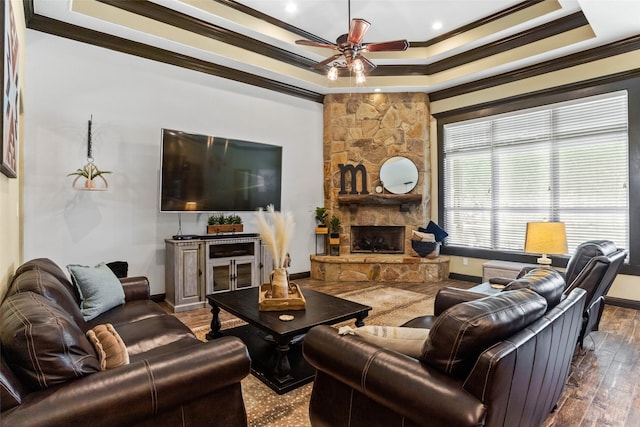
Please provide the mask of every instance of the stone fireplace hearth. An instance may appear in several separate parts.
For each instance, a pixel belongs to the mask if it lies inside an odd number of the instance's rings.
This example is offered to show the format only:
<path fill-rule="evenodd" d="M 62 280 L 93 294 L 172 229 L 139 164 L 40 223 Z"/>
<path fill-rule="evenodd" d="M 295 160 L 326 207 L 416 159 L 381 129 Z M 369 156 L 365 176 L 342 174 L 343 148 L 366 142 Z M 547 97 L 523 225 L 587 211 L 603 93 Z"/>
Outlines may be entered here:
<path fill-rule="evenodd" d="M 311 255 L 311 278 L 328 281 L 342 281 L 365 282 L 377 281 L 398 282 L 433 282 L 445 280 L 449 277 L 449 258 L 445 256 L 440 256 L 436 258 L 422 258 L 415 256 L 392 254 L 348 254 L 337 256 Z"/>

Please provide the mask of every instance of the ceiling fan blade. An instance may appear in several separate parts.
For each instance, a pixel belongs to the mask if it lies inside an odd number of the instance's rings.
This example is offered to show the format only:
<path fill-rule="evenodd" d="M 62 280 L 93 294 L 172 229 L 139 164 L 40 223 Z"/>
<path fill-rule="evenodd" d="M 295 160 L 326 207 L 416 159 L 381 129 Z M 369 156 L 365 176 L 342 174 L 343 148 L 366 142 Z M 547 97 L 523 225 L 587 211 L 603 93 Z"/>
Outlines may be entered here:
<path fill-rule="evenodd" d="M 329 44 L 316 42 L 308 40 L 297 40 L 294 42 L 298 45 L 302 45 L 316 47 L 324 48 L 337 49 L 336 45 Z"/>
<path fill-rule="evenodd" d="M 363 49 L 364 49 L 370 52 L 391 51 L 405 51 L 409 46 L 408 40 L 397 40 L 393 41 L 374 43 L 363 44 Z"/>
<path fill-rule="evenodd" d="M 359 55 L 358 57 L 362 62 L 364 66 L 364 71 L 365 73 L 369 73 L 371 71 L 376 68 L 376 67 L 377 66 L 364 56 L 363 55 Z"/>
<path fill-rule="evenodd" d="M 343 55 L 340 53 L 338 53 L 334 55 L 330 57 L 329 57 L 322 61 L 314 65 L 313 68 L 317 69 L 321 69 L 322 68 L 333 61 Z"/>
<path fill-rule="evenodd" d="M 361 43 L 364 37 L 371 24 L 367 21 L 363 19 L 353 18 L 351 22 L 347 40 L 351 43 L 358 45 Z"/>

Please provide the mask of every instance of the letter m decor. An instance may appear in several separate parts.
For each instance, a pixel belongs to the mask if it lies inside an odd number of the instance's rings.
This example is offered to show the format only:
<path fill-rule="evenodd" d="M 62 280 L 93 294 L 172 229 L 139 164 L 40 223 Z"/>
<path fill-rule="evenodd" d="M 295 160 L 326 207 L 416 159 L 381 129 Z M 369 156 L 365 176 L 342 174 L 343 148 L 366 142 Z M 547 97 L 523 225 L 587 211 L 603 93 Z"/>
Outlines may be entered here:
<path fill-rule="evenodd" d="M 351 180 L 351 184 L 350 188 L 351 190 L 349 194 L 369 194 L 367 187 L 367 178 L 366 169 L 364 165 L 360 164 L 356 166 L 350 165 L 339 164 L 338 166 L 340 170 L 340 186 L 341 188 L 339 194 L 347 194 L 346 187 L 346 177 L 347 173 L 350 173 Z M 356 184 L 357 182 L 357 174 L 359 170 L 361 177 L 361 191 L 362 192 L 358 193 Z"/>

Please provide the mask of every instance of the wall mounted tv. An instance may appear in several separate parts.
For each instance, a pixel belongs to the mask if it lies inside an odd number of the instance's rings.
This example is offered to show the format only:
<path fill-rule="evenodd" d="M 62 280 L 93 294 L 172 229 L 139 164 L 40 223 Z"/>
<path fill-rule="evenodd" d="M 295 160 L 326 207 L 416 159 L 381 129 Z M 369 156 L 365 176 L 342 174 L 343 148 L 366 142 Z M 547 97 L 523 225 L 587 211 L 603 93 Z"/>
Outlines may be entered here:
<path fill-rule="evenodd" d="M 259 143 L 189 133 L 175 130 L 163 129 L 162 138 L 160 200 L 160 211 L 165 212 L 193 211 L 200 212 L 229 211 L 253 211 L 271 204 L 280 211 L 281 192 L 282 147 Z"/>

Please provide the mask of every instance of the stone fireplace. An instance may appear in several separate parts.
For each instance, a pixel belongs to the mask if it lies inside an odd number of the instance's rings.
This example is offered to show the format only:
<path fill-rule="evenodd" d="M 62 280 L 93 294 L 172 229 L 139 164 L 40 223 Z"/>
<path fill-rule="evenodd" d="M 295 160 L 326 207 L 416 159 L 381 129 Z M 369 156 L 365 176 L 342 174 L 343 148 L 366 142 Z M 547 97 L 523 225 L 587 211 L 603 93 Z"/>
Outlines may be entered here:
<path fill-rule="evenodd" d="M 430 193 L 429 102 L 427 93 L 378 93 L 374 94 L 346 93 L 326 95 L 324 103 L 324 206 L 328 208 L 330 216 L 335 215 L 340 218 L 340 257 L 311 255 L 311 277 L 323 280 L 384 280 L 411 281 L 440 280 L 448 277 L 448 257 L 429 259 L 418 257 L 411 247 L 410 232 L 429 223 Z M 390 194 L 386 191 L 376 192 L 376 187 L 381 185 L 379 170 L 385 161 L 393 156 L 402 156 L 412 161 L 418 169 L 417 186 L 406 195 Z M 379 243 L 380 235 L 370 233 L 385 230 L 393 227 L 398 235 L 392 239 L 384 235 L 383 243 Z M 366 174 L 364 179 L 345 180 L 344 173 L 345 168 L 359 174 Z"/>
<path fill-rule="evenodd" d="M 369 253 L 392 254 L 404 254 L 405 227 L 399 226 L 365 226 L 351 225 L 350 229 L 351 233 L 350 239 L 351 243 L 351 248 L 350 253 Z"/>
<path fill-rule="evenodd" d="M 430 168 L 429 155 L 429 113 L 428 96 L 424 93 L 351 94 L 330 94 L 325 97 L 324 112 L 324 182 L 325 206 L 331 211 L 330 215 L 337 215 L 341 222 L 341 254 L 349 254 L 353 248 L 351 226 L 387 226 L 404 227 L 404 247 L 397 252 L 411 255 L 412 251 L 409 239 L 412 229 L 425 226 L 428 222 L 430 184 L 429 179 Z M 391 197 L 386 191 L 382 194 L 375 193 L 375 187 L 381 184 L 379 172 L 382 165 L 388 158 L 400 155 L 411 160 L 418 169 L 418 183 L 409 195 L 416 197 L 418 201 L 401 210 L 399 204 L 387 204 L 388 198 L 379 202 L 376 198 Z M 360 165 L 366 170 L 367 195 L 360 194 L 355 197 L 365 197 L 365 202 L 356 205 L 344 201 L 346 196 L 353 196 L 353 192 L 363 193 L 361 187 L 345 189 L 351 194 L 341 194 L 341 165 L 350 165 L 356 168 Z"/>

